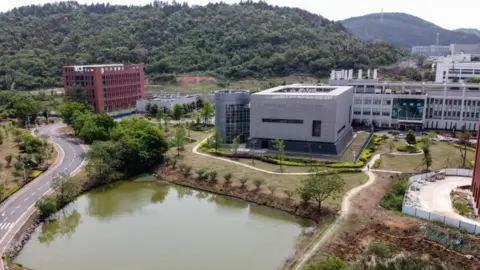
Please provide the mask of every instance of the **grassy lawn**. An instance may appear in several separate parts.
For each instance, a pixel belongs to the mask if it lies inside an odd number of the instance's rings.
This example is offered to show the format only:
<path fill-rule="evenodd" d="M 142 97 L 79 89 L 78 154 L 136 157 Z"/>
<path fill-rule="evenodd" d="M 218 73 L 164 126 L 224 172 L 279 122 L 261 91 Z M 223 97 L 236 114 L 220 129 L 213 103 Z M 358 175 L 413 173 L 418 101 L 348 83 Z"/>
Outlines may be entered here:
<path fill-rule="evenodd" d="M 432 158 L 432 164 L 431 169 L 434 170 L 445 168 L 446 162 L 448 157 L 448 167 L 459 167 L 462 161 L 459 149 L 446 142 L 433 142 L 430 147 Z M 423 155 L 405 155 L 403 156 L 386 154 L 381 156 L 381 164 L 379 169 L 407 172 L 422 171 L 422 163 Z M 389 139 L 383 143 L 378 152 L 389 152 L 388 145 L 390 141 L 394 142 L 396 146 L 405 144 L 405 139 L 400 139 L 396 141 Z M 473 151 L 467 151 L 467 166 L 469 165 L 469 161 L 475 158 Z"/>
<path fill-rule="evenodd" d="M 282 190 L 294 190 L 301 180 L 308 176 L 285 175 L 273 175 L 250 169 L 243 166 L 212 158 L 199 155 L 192 152 L 192 148 L 199 142 L 187 144 L 178 158 L 178 164 L 186 164 L 192 167 L 193 175 L 196 169 L 203 168 L 210 171 L 214 170 L 218 172 L 219 179 L 223 181 L 223 175 L 228 172 L 232 172 L 234 183 L 238 184 L 238 180 L 244 177 L 248 179 L 247 185 L 253 189 L 253 180 L 260 179 L 265 182 L 263 191 L 268 192 L 266 187 L 270 185 L 277 187 L 276 193 L 280 196 Z M 346 191 L 367 181 L 366 174 L 360 173 L 353 173 L 351 174 L 344 174 L 340 175 L 346 180 L 345 192 Z M 200 141 L 212 133 L 206 132 L 197 132 L 191 131 L 191 137 Z M 267 169 L 267 165 L 270 165 L 272 170 L 278 170 L 280 166 L 267 164 L 261 162 L 255 161 L 256 166 Z M 337 205 L 341 200 L 342 195 L 337 198 L 328 200 L 324 203 L 331 205 Z M 175 157 L 177 153 L 176 147 L 169 150 L 168 156 Z M 245 160 L 244 163 L 251 165 L 251 160 Z M 284 170 L 285 171 L 295 169 L 291 167 Z M 299 168 L 295 168 L 308 170 L 308 168 Z"/>
<path fill-rule="evenodd" d="M 360 152 L 361 148 L 364 144 L 368 137 L 370 133 L 366 132 L 358 132 L 354 140 L 344 152 L 340 158 L 340 161 L 347 162 L 353 162 L 353 152 L 354 150 L 357 156 L 361 153 Z"/>
<path fill-rule="evenodd" d="M 266 89 L 286 83 L 286 84 L 301 83 L 314 84 L 318 82 L 318 79 L 309 77 L 297 76 L 290 76 L 292 77 L 261 79 L 250 79 L 228 82 L 226 85 L 212 82 L 204 82 L 196 84 L 171 84 L 151 85 L 147 88 L 149 93 L 169 92 L 188 93 L 197 93 L 210 92 L 227 88 L 230 89 L 237 89 L 255 91 Z"/>

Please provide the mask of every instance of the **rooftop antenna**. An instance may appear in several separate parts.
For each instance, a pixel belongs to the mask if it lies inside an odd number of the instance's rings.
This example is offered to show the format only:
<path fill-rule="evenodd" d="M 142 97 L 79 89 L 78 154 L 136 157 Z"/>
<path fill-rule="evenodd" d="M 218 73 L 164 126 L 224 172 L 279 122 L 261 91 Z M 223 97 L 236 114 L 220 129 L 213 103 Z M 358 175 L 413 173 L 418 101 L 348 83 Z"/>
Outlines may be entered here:
<path fill-rule="evenodd" d="M 436 38 L 436 44 L 438 47 L 439 43 L 439 33 L 437 33 Z"/>
<path fill-rule="evenodd" d="M 381 10 L 381 14 L 380 23 L 384 24 L 383 23 L 383 7 Z"/>

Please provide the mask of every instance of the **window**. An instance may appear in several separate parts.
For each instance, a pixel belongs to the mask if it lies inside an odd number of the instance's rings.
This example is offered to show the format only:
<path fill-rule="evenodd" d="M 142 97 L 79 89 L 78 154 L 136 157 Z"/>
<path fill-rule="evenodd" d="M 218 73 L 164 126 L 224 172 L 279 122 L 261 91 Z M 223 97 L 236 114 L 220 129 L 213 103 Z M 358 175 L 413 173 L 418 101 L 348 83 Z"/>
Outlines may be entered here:
<path fill-rule="evenodd" d="M 356 105 L 361 104 L 362 104 L 362 99 L 360 98 L 355 98 L 354 100 L 354 104 L 358 104 Z"/>
<path fill-rule="evenodd" d="M 278 119 L 266 118 L 262 118 L 262 122 L 271 123 L 279 123 L 296 124 L 303 124 L 303 120 L 291 119 Z"/>
<path fill-rule="evenodd" d="M 321 137 L 321 123 L 323 123 L 319 120 L 313 120 L 312 125 L 312 137 Z"/>

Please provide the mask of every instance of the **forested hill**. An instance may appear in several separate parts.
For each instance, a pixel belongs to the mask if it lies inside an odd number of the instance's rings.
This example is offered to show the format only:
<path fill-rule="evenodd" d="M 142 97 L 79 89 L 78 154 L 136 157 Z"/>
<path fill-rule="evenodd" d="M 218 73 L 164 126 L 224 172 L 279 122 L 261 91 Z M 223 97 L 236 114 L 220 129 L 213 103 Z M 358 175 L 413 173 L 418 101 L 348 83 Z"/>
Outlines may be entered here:
<path fill-rule="evenodd" d="M 249 77 L 266 77 L 302 74 L 325 76 L 334 68 L 352 68 L 384 65 L 397 61 L 405 51 L 380 42 L 365 44 L 355 38 L 340 24 L 300 9 L 274 7 L 262 2 L 244 2 L 236 5 L 212 4 L 205 6 L 189 6 L 185 4 L 170 4 L 159 2 L 141 7 L 114 6 L 101 4 L 81 5 L 75 2 L 62 2 L 57 4 L 48 4 L 41 6 L 26 6 L 0 14 L 0 89 L 10 88 L 14 81 L 16 89 L 29 89 L 61 85 L 61 66 L 71 64 L 126 63 L 144 62 L 148 77 L 157 81 L 170 77 L 164 75 L 197 72 L 208 72 L 231 80 Z"/>
<path fill-rule="evenodd" d="M 480 30 L 472 28 L 460 28 L 455 30 L 456 31 L 472 34 L 476 35 L 480 37 Z"/>
<path fill-rule="evenodd" d="M 434 24 L 417 17 L 403 13 L 383 13 L 383 23 L 381 23 L 381 13 L 376 13 L 363 16 L 350 18 L 342 21 L 343 25 L 349 29 L 354 35 L 363 40 L 382 40 L 392 44 L 409 48 L 418 45 L 430 45 L 435 44 L 437 33 L 439 33 L 439 43 L 443 45 L 449 45 L 452 43 L 480 43 L 480 37 L 473 34 L 457 31 L 451 31 L 440 27 Z"/>

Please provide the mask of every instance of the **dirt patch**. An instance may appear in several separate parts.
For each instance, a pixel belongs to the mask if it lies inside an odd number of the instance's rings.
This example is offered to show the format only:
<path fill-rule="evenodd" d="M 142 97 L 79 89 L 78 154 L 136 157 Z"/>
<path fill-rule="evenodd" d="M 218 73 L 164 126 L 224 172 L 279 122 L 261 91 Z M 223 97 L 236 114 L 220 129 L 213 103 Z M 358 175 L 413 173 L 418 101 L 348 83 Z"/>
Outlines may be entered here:
<path fill-rule="evenodd" d="M 177 76 L 176 81 L 180 84 L 191 84 L 210 83 L 217 83 L 217 81 L 214 77 L 208 76 L 203 76 L 187 75 L 184 74 Z"/>
<path fill-rule="evenodd" d="M 374 184 L 363 190 L 356 196 L 352 200 L 351 214 L 347 217 L 345 226 L 328 244 L 324 250 L 315 255 L 319 256 L 333 254 L 348 262 L 352 263 L 360 260 L 371 243 L 385 243 L 401 251 L 408 252 L 418 257 L 427 257 L 439 259 L 456 265 L 480 267 L 480 238 L 463 233 L 464 241 L 457 246 L 443 245 L 441 241 L 432 241 L 425 237 L 424 233 L 419 227 L 426 222 L 410 217 L 402 216 L 386 211 L 379 206 L 380 199 L 386 192 L 392 183 L 392 174 L 377 174 L 377 180 Z M 448 234 L 457 233 L 452 229 L 431 225 Z"/>

